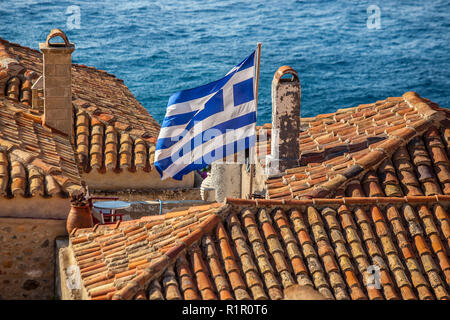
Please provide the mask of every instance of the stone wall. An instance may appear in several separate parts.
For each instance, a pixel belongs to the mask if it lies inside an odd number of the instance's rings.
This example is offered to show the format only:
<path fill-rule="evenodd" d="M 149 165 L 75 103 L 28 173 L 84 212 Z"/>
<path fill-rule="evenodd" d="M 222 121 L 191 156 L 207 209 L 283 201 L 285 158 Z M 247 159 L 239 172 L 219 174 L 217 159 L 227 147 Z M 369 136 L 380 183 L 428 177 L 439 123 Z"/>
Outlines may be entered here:
<path fill-rule="evenodd" d="M 110 191 L 98 189 L 90 188 L 89 186 L 90 196 L 109 197 L 117 197 L 123 201 L 136 201 L 165 200 L 201 200 L 200 188 L 185 188 L 163 189 L 143 189 L 139 190 L 135 189 L 123 189 L 120 191 Z"/>
<path fill-rule="evenodd" d="M 192 172 L 184 176 L 182 180 L 180 181 L 172 179 L 161 180 L 159 173 L 155 169 L 150 172 L 131 172 L 127 170 L 124 170 L 119 173 L 112 172 L 100 173 L 96 170 L 92 170 L 88 173 L 83 173 L 82 178 L 86 183 L 89 189 L 93 189 L 109 191 L 115 191 L 132 188 L 138 190 L 153 189 L 158 190 L 172 188 L 190 188 L 194 187 L 194 173 Z"/>
<path fill-rule="evenodd" d="M 125 190 L 118 192 L 91 190 L 91 196 L 108 197 L 117 197 L 123 201 L 134 202 L 129 208 L 121 211 L 128 214 L 130 219 L 138 219 L 144 216 L 154 215 L 158 215 L 160 210 L 160 205 L 157 200 L 179 201 L 188 200 L 194 200 L 201 201 L 200 192 L 200 188 L 189 188 L 185 189 L 176 189 L 160 190 L 156 189 L 142 190 Z M 162 213 L 177 210 L 184 210 L 188 207 L 195 205 L 200 205 L 204 203 L 191 203 L 165 203 L 162 207 Z"/>
<path fill-rule="evenodd" d="M 70 210 L 70 198 L 63 198 L 56 196 L 50 198 L 46 198 L 39 196 L 35 196 L 31 198 L 26 198 L 21 196 L 17 196 L 12 199 L 4 197 L 0 197 L 0 217 L 23 218 L 52 219 L 65 220 Z"/>
<path fill-rule="evenodd" d="M 266 175 L 265 168 L 261 165 L 259 161 L 255 165 L 255 172 L 253 182 L 253 194 L 258 194 L 265 195 L 266 191 L 265 182 L 268 176 Z M 250 171 L 247 171 L 246 166 L 243 164 L 241 172 L 242 177 L 241 188 L 241 192 L 242 198 L 246 198 L 250 193 Z"/>
<path fill-rule="evenodd" d="M 82 285 L 81 280 L 80 270 L 76 262 L 73 251 L 69 242 L 68 237 L 64 240 L 57 240 L 57 249 L 58 251 L 56 265 L 57 265 L 56 272 L 56 281 L 55 286 L 57 298 L 61 300 L 87 300 L 88 298 L 87 292 Z"/>
<path fill-rule="evenodd" d="M 55 298 L 54 294 L 55 264 L 55 238 L 59 236 L 67 236 L 65 226 L 66 220 L 34 219 L 10 218 L 0 218 L 0 299 L 51 299 Z"/>
<path fill-rule="evenodd" d="M 122 210 L 131 217 L 129 219 L 138 219 L 145 216 L 164 214 L 169 212 L 186 210 L 193 206 L 203 205 L 212 203 L 212 201 L 204 201 L 198 200 L 194 202 L 190 201 L 175 203 L 162 203 L 162 207 L 160 207 L 160 203 L 156 201 L 145 201 L 137 203 L 133 203 L 128 209 Z"/>

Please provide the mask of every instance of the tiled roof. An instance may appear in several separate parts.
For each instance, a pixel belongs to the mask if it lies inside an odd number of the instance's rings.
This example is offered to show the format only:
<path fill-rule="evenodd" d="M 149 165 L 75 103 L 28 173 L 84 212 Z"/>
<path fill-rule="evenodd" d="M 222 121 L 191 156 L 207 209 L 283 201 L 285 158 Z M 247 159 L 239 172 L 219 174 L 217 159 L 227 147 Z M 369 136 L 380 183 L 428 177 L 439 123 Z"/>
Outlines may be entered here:
<path fill-rule="evenodd" d="M 387 197 L 295 200 L 257 200 L 227 199 L 226 204 L 190 208 L 186 211 L 105 226 L 75 230 L 70 237 L 71 247 L 81 271 L 84 286 L 92 299 L 282 299 L 284 289 L 296 284 L 311 286 L 330 299 L 450 299 L 450 266 L 449 262 L 450 222 L 448 211 L 450 196 L 437 195 L 417 197 Z M 380 287 L 368 286 L 369 266 L 379 266 Z"/>
<path fill-rule="evenodd" d="M 154 154 L 156 138 L 152 137 L 138 137 L 129 132 L 119 130 L 112 124 L 102 122 L 95 117 L 90 117 L 85 111 L 81 110 L 76 114 L 76 149 L 79 161 L 82 166 L 84 171 L 88 172 L 93 169 L 97 169 L 99 172 L 127 170 L 133 171 L 140 170 L 149 171 L 153 169 Z"/>
<path fill-rule="evenodd" d="M 55 132 L 42 125 L 39 117 L 34 117 L 22 110 L 19 104 L 0 96 L 0 196 L 13 197 L 17 195 L 32 197 L 36 195 L 45 196 L 79 194 L 82 190 L 79 174 L 71 144 L 66 135 Z"/>
<path fill-rule="evenodd" d="M 72 93 L 75 117 L 74 124 L 75 144 L 79 165 L 83 171 L 88 172 L 94 168 L 102 172 L 109 170 L 118 171 L 125 169 L 132 171 L 138 169 L 151 170 L 153 159 L 154 145 L 160 129 L 159 125 L 136 99 L 126 86 L 123 81 L 104 71 L 82 65 L 72 64 Z M 31 86 L 42 73 L 42 54 L 38 51 L 28 48 L 0 39 L 0 67 L 0 90 L 0 96 L 4 95 L 8 98 L 22 103 L 24 107 L 31 105 Z"/>
<path fill-rule="evenodd" d="M 266 182 L 267 198 L 278 199 L 342 196 L 348 183 L 355 180 L 372 181 L 379 178 L 385 189 L 375 194 L 389 196 L 450 194 L 450 163 L 448 159 L 450 136 L 450 110 L 442 108 L 426 99 L 419 97 L 416 93 L 408 92 L 401 97 L 391 98 L 371 104 L 360 105 L 354 108 L 340 109 L 335 113 L 319 115 L 314 118 L 301 118 L 303 129 L 300 133 L 300 167 L 289 169 L 282 175 L 270 177 Z M 267 153 L 270 153 L 270 140 L 260 140 L 259 147 L 269 145 Z M 270 124 L 259 128 L 271 132 Z M 260 148 L 260 159 L 264 157 L 263 148 Z M 375 193 L 369 190 L 368 196 Z"/>
<path fill-rule="evenodd" d="M 214 212 L 221 204 L 217 204 L 190 208 L 189 210 L 169 213 L 164 215 L 144 217 L 139 220 L 120 222 L 115 225 L 98 225 L 88 229 L 74 229 L 71 235 L 70 242 L 79 267 L 80 267 L 84 286 L 93 298 L 112 293 L 127 285 L 134 285 L 144 277 L 155 276 L 165 269 L 178 255 L 184 248 L 199 240 L 204 234 L 210 232 L 220 218 Z"/>

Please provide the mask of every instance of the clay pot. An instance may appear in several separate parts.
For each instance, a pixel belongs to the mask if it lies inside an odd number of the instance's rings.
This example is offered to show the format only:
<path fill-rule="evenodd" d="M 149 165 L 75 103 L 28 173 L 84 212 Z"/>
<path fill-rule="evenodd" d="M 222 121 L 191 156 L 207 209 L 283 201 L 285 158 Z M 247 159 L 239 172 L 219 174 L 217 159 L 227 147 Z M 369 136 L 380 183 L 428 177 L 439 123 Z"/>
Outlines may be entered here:
<path fill-rule="evenodd" d="M 67 232 L 70 234 L 74 228 L 88 228 L 93 226 L 93 219 L 90 211 L 90 207 L 87 205 L 83 206 L 71 206 L 67 219 L 66 226 Z"/>

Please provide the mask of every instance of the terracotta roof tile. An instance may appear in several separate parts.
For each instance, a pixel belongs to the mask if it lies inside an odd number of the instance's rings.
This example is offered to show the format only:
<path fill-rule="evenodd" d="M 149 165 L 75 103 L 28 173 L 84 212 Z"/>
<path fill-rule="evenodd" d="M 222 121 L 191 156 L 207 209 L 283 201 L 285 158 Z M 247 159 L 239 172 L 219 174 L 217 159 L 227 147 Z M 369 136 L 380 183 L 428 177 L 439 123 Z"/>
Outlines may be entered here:
<path fill-rule="evenodd" d="M 269 178 L 266 182 L 268 198 L 275 199 L 322 197 L 332 197 L 338 189 L 342 191 L 353 179 L 361 179 L 368 196 L 388 196 L 448 194 L 450 190 L 450 168 L 448 143 L 450 134 L 445 135 L 450 122 L 446 118 L 448 111 L 412 92 L 408 92 L 401 97 L 391 98 L 371 104 L 345 109 L 339 109 L 336 113 L 301 119 L 303 130 L 300 134 L 300 159 L 301 167 L 286 170 L 280 182 Z M 259 158 L 262 162 L 265 153 L 262 148 L 269 143 L 270 131 L 266 140 L 263 135 L 271 125 L 267 124 L 262 127 L 258 127 L 260 134 L 258 142 Z M 364 180 L 364 174 L 373 169 L 379 175 L 379 180 Z M 287 178 L 293 173 L 301 173 L 302 177 L 298 179 Z M 389 164 L 389 170 L 379 166 Z"/>
<path fill-rule="evenodd" d="M 162 216 L 136 220 L 116 229 L 106 226 L 79 230 L 71 237 L 72 249 L 82 270 L 83 283 L 92 299 L 143 299 L 147 297 L 151 299 L 282 299 L 284 289 L 296 284 L 312 286 L 328 299 L 450 299 L 448 244 L 450 231 L 447 210 L 450 203 L 449 196 L 433 196 L 409 197 L 389 197 L 294 200 L 260 200 L 228 199 L 226 204 L 191 209 Z M 196 242 L 186 246 L 170 239 L 170 235 L 183 226 L 192 226 L 192 234 L 201 230 Z M 380 286 L 370 286 L 373 265 L 379 268 Z M 161 252 L 161 242 L 169 242 L 174 255 Z M 142 234 L 154 235 L 155 240 L 131 243 L 137 239 L 142 239 Z M 200 224 L 189 223 L 212 209 L 216 211 L 203 216 Z M 131 266 L 129 261 L 140 261 L 144 263 Z M 386 162 L 385 169 L 392 170 L 392 165 Z"/>
<path fill-rule="evenodd" d="M 117 172 L 123 169 L 132 171 L 150 171 L 154 160 L 154 146 L 159 132 L 160 126 L 130 92 L 121 80 L 101 70 L 81 65 L 73 64 L 72 69 L 72 90 L 74 113 L 75 150 L 80 169 L 87 172 L 93 169 L 97 170 L 101 173 L 111 170 Z M 6 59 L 0 70 L 0 96 L 22 103 L 18 106 L 25 111 L 29 110 L 31 99 L 31 86 L 39 77 L 42 73 L 42 54 L 38 51 L 15 44 L 0 39 L 0 60 Z"/>
<path fill-rule="evenodd" d="M 41 122 L 27 116 L 20 105 L 0 96 L 0 195 L 8 197 L 22 196 L 26 197 L 59 195 L 65 196 L 82 192 L 80 178 L 71 143 L 68 138 L 64 135 L 42 126 Z"/>

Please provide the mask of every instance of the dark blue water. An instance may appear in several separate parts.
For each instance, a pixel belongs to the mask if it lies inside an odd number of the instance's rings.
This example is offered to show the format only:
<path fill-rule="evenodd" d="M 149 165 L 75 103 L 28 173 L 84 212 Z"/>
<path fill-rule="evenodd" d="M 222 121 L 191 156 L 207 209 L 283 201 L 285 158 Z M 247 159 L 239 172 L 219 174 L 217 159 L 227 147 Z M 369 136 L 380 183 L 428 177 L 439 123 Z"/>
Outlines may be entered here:
<path fill-rule="evenodd" d="M 335 111 L 339 108 L 372 102 L 390 96 L 398 96 L 411 89 L 447 108 L 450 104 L 450 1 L 342 1 L 274 1 L 262 0 L 244 1 L 232 0 L 210 1 L 178 0 L 150 1 L 76 1 L 0 0 L 0 37 L 38 49 L 38 42 L 43 42 L 50 29 L 58 27 L 66 31 L 70 40 L 76 44 L 73 62 L 94 66 L 108 71 L 123 79 L 130 89 L 161 124 L 169 96 L 179 90 L 197 86 L 220 78 L 254 49 L 258 41 L 262 42 L 260 97 L 258 123 L 270 122 L 271 114 L 270 88 L 273 74 L 279 66 L 289 64 L 299 72 L 302 86 L 302 117 Z M 379 5 L 381 29 L 369 29 L 367 7 Z M 75 23 L 65 11 L 72 5 L 78 5 L 81 13 L 80 29 L 69 29 L 67 21 Z"/>

